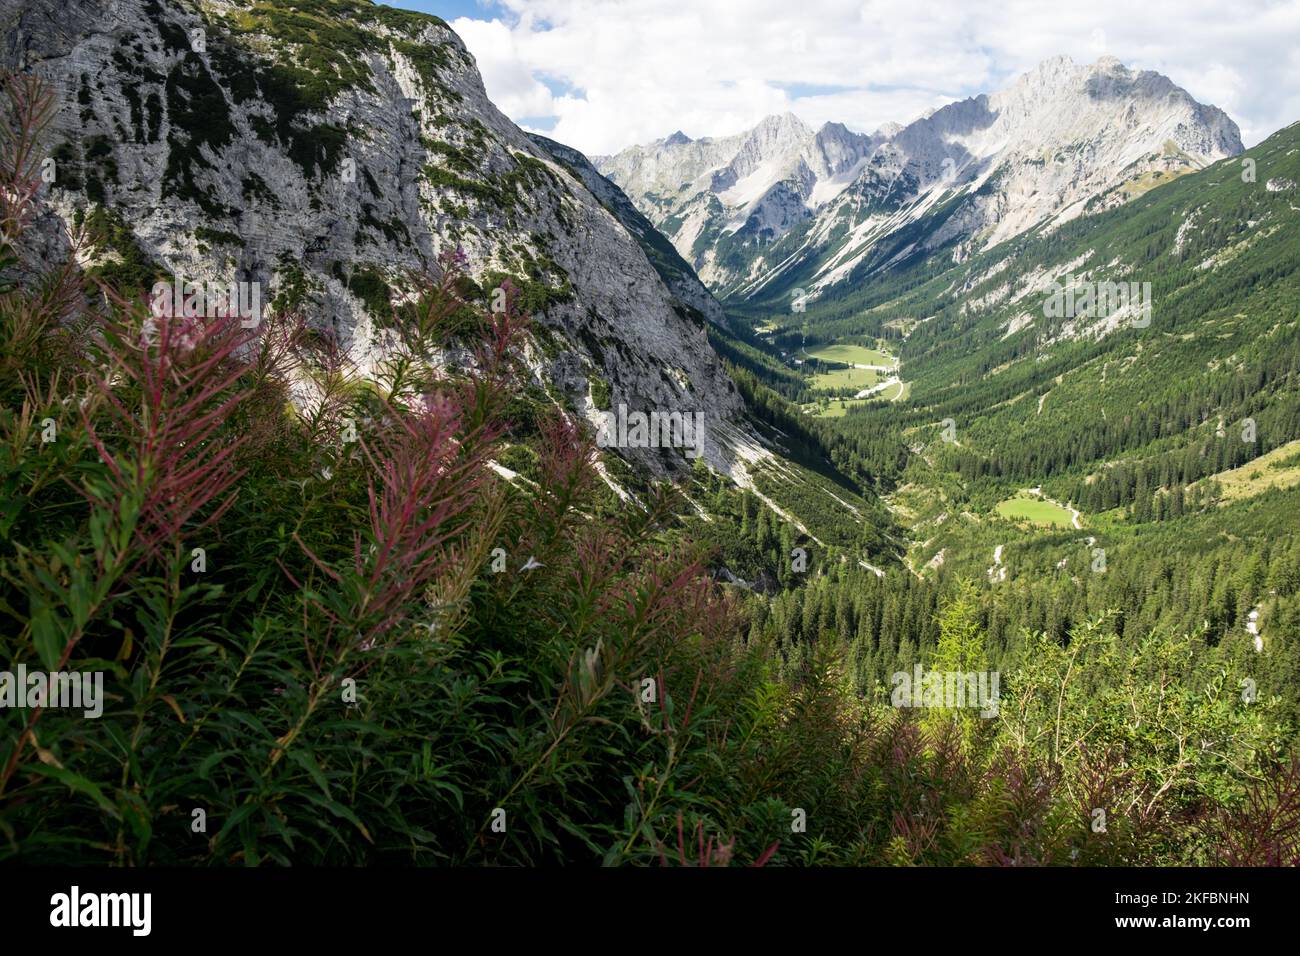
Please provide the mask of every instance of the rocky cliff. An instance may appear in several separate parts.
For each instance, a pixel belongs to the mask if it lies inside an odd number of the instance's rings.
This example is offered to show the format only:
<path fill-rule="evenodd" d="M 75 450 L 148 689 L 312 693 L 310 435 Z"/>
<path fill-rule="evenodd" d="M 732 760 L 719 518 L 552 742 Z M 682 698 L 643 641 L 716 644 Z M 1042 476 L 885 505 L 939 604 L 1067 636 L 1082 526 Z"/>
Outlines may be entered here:
<path fill-rule="evenodd" d="M 474 61 L 453 31 L 438 18 L 347 0 L 235 3 L 222 0 L 0 0 L 4 65 L 35 70 L 56 89 L 60 106 L 49 139 L 55 177 L 46 196 L 53 223 L 72 224 L 92 215 L 111 239 L 93 258 L 144 288 L 161 274 L 193 281 L 261 283 L 268 303 L 302 304 L 316 321 L 333 326 L 360 368 L 375 360 L 390 299 L 413 270 L 436 271 L 439 253 L 460 247 L 484 288 L 510 276 L 538 322 L 530 359 L 536 373 L 581 414 L 596 420 L 594 399 L 634 409 L 707 413 L 710 423 L 737 420 L 744 405 L 707 341 L 704 322 L 722 315 L 707 292 L 683 278 L 671 289 L 616 209 L 617 197 L 594 195 L 580 172 L 517 128 L 489 102 Z M 681 455 L 648 452 L 640 456 L 659 474 L 681 467 Z M 710 427 L 705 459 L 725 472 L 730 459 Z"/>

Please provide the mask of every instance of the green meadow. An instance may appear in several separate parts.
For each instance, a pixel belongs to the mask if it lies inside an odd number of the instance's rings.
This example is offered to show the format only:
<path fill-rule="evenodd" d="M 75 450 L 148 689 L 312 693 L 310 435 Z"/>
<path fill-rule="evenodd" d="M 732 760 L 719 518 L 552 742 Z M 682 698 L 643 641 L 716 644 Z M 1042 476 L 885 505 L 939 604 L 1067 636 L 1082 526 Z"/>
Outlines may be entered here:
<path fill-rule="evenodd" d="M 809 413 L 822 418 L 839 418 L 844 416 L 850 408 L 867 404 L 869 399 L 836 399 L 831 401 L 825 409 L 816 404 L 804 406 Z"/>
<path fill-rule="evenodd" d="M 1026 495 L 1018 495 L 1000 502 L 993 509 L 1001 516 L 1016 519 L 1024 519 L 1039 524 L 1067 527 L 1072 527 L 1072 516 L 1070 511 L 1056 504 L 1039 498 Z"/>
<path fill-rule="evenodd" d="M 813 389 L 826 390 L 833 390 L 847 388 L 861 389 L 873 386 L 883 380 L 881 373 L 866 369 L 847 368 L 821 373 L 814 376 L 813 381 Z"/>
<path fill-rule="evenodd" d="M 810 356 L 824 361 L 839 362 L 848 364 L 888 366 L 894 364 L 895 357 L 883 351 L 850 344 L 834 344 L 820 347 L 806 353 Z"/>

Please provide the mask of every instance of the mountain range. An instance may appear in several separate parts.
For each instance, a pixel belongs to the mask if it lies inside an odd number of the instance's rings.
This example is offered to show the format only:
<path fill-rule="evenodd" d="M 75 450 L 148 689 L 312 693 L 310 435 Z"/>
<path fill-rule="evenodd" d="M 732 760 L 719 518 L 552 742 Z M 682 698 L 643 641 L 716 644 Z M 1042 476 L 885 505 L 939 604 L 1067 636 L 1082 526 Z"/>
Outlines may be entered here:
<path fill-rule="evenodd" d="M 693 140 L 681 133 L 593 161 L 598 169 L 620 185 L 718 295 L 739 300 L 763 300 L 796 286 L 813 298 L 832 288 L 857 285 L 877 271 L 911 257 L 942 253 L 956 260 L 1033 228 L 1048 229 L 1086 213 L 1117 205 L 1155 185 L 1243 150 L 1238 127 L 1222 110 L 1201 104 L 1163 75 L 1129 69 L 1111 56 L 1083 66 L 1061 56 L 1044 61 L 1004 90 L 949 104 L 909 122 L 862 135 L 833 122 L 814 130 L 790 113 L 769 117 L 744 134 Z"/>

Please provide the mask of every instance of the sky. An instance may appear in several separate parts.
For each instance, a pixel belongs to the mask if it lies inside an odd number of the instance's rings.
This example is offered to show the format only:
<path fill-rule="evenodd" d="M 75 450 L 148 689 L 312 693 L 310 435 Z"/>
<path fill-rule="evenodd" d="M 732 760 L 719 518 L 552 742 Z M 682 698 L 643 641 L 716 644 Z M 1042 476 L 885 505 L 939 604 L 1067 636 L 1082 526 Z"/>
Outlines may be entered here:
<path fill-rule="evenodd" d="M 1131 67 L 1162 72 L 1201 102 L 1221 107 L 1237 122 L 1247 147 L 1300 118 L 1300 0 L 927 0 L 430 0 L 389 0 L 389 4 L 436 14 L 449 22 L 475 57 L 491 100 L 516 123 L 596 156 L 682 131 L 692 137 L 729 135 L 750 128 L 766 115 L 790 111 L 814 127 L 833 120 L 867 133 L 890 121 L 904 123 L 949 102 L 1000 89 L 1044 59 L 1064 53 L 1080 64 L 1112 54 Z"/>

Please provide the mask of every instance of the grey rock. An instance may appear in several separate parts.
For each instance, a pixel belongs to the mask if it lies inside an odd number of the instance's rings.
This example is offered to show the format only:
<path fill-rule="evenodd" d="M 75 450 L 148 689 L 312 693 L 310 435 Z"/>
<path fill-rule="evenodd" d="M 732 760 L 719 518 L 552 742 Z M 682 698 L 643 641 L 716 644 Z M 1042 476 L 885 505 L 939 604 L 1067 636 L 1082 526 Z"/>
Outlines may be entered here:
<path fill-rule="evenodd" d="M 539 379 L 549 374 L 582 414 L 594 420 L 586 382 L 597 376 L 608 382 L 612 403 L 643 410 L 704 411 L 719 435 L 743 423 L 743 402 L 709 343 L 701 317 L 718 322 L 722 311 L 687 269 L 669 284 L 647 257 L 644 242 L 612 209 L 618 197 L 596 196 L 575 163 L 559 162 L 490 103 L 472 57 L 452 30 L 434 16 L 341 4 L 322 13 L 338 31 L 327 46 L 304 51 L 285 10 L 264 21 L 265 8 L 214 0 L 199 5 L 163 0 L 0 0 L 0 57 L 7 66 L 34 69 L 52 84 L 60 104 L 48 141 L 64 162 L 47 199 L 49 214 L 67 225 L 98 204 L 126 225 L 143 255 L 160 269 L 194 281 L 260 281 L 265 301 L 301 286 L 310 315 L 333 330 L 363 371 L 383 353 L 382 322 L 359 293 L 379 282 L 400 291 L 412 271 L 437 273 L 439 253 L 461 248 L 474 277 L 510 273 L 554 292 L 536 314 L 539 341 L 553 329 L 567 344 L 568 357 L 533 362 Z M 650 453 L 640 456 L 658 475 L 670 472 L 679 458 Z M 711 441 L 708 462 L 725 473 L 731 465 L 725 444 Z"/>

